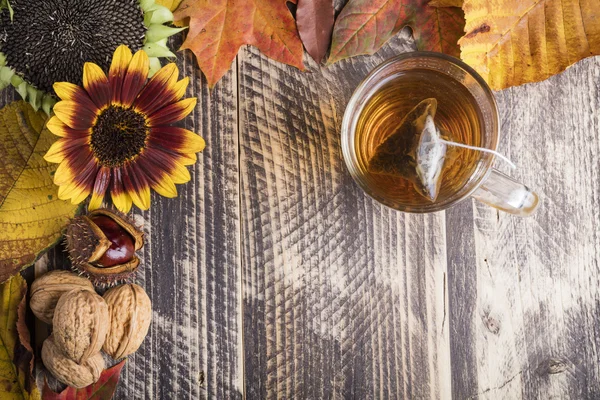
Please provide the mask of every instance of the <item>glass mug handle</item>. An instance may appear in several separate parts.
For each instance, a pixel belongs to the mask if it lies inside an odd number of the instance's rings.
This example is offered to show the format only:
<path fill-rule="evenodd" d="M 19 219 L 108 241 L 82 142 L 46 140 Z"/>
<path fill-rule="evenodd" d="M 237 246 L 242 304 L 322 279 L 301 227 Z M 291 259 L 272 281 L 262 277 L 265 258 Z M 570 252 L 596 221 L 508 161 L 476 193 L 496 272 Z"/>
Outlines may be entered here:
<path fill-rule="evenodd" d="M 532 214 L 537 208 L 539 201 L 538 195 L 526 186 L 518 182 L 495 169 L 492 169 L 489 175 L 480 187 L 471 195 L 476 199 L 486 204 L 505 212 L 521 216 L 527 216 Z"/>

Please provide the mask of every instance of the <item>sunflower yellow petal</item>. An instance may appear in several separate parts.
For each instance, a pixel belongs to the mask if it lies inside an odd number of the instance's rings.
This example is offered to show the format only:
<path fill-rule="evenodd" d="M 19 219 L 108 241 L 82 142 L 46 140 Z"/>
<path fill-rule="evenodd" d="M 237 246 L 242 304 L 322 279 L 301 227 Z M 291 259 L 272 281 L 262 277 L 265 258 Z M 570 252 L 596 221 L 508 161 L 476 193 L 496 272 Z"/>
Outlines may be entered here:
<path fill-rule="evenodd" d="M 151 185 L 154 190 L 160 195 L 168 198 L 172 198 L 177 197 L 177 190 L 175 185 L 172 180 L 169 176 L 165 174 L 160 178 L 159 178 Z"/>
<path fill-rule="evenodd" d="M 88 205 L 88 210 L 91 211 L 100 208 L 104 199 L 104 194 L 99 194 L 93 191 L 92 192 L 92 196 L 90 201 Z"/>
<path fill-rule="evenodd" d="M 48 121 L 46 127 L 55 135 L 61 137 L 65 137 L 67 136 L 66 125 L 56 116 L 52 116 Z"/>
<path fill-rule="evenodd" d="M 77 186 L 77 190 L 72 194 L 71 200 L 72 204 L 78 204 L 85 200 L 89 195 L 91 191 L 88 187 L 86 190 L 85 186 Z"/>
<path fill-rule="evenodd" d="M 177 161 L 174 161 L 174 168 L 170 172 L 171 177 L 174 183 L 178 184 L 182 184 L 188 182 L 191 178 L 190 174 L 186 167 L 181 163 Z"/>
<path fill-rule="evenodd" d="M 53 143 L 47 152 L 44 156 L 45 160 L 52 163 L 61 163 L 65 158 L 64 151 L 65 145 L 69 142 L 64 139 L 60 139 Z"/>
<path fill-rule="evenodd" d="M 186 90 L 189 83 L 189 77 L 184 78 L 173 85 L 174 99 L 178 100 L 185 95 Z"/>
<path fill-rule="evenodd" d="M 90 98 L 97 108 L 102 109 L 110 103 L 111 99 L 111 93 L 109 81 L 104 72 L 98 65 L 90 62 L 85 62 L 83 70 L 83 85 Z"/>
<path fill-rule="evenodd" d="M 63 123 L 72 128 L 80 130 L 89 129 L 93 124 L 97 116 L 95 112 L 82 106 L 82 104 L 72 101 L 67 101 L 63 100 L 55 104 L 53 109 L 56 117 L 58 117 Z"/>
<path fill-rule="evenodd" d="M 62 100 L 72 100 L 75 96 L 80 88 L 76 85 L 69 82 L 57 82 L 53 84 L 53 88 L 57 96 Z"/>
<path fill-rule="evenodd" d="M 83 70 L 83 84 L 86 89 L 89 87 L 100 84 L 103 84 L 107 82 L 107 78 L 104 72 L 97 64 L 90 62 L 85 62 Z"/>
<path fill-rule="evenodd" d="M 124 213 L 125 213 L 129 212 L 132 206 L 132 200 L 130 196 L 125 192 L 120 193 L 116 194 L 111 192 L 111 198 L 114 205 L 118 210 Z"/>
<path fill-rule="evenodd" d="M 195 153 L 190 153 L 192 154 L 181 154 L 179 160 L 182 164 L 186 166 L 190 165 L 194 165 L 197 161 L 197 157 Z"/>
<path fill-rule="evenodd" d="M 60 186 L 72 182 L 74 177 L 74 174 L 67 161 L 63 161 L 63 162 L 59 164 L 54 176 L 54 183 Z"/>
<path fill-rule="evenodd" d="M 188 130 L 185 130 L 185 136 L 184 147 L 180 152 L 187 153 L 194 153 L 202 151 L 205 147 L 205 142 L 203 138 L 199 135 L 192 132 Z"/>
<path fill-rule="evenodd" d="M 134 54 L 128 67 L 127 74 L 140 74 L 147 77 L 149 66 L 149 58 L 146 52 L 141 49 Z"/>
<path fill-rule="evenodd" d="M 114 52 L 109 72 L 109 76 L 112 78 L 114 76 L 122 76 L 126 72 L 129 65 L 132 59 L 132 53 L 130 49 L 125 45 L 120 45 Z"/>
<path fill-rule="evenodd" d="M 150 186 L 142 186 L 137 190 L 133 190 L 127 191 L 133 202 L 136 206 L 142 210 L 147 210 L 150 206 Z"/>
<path fill-rule="evenodd" d="M 86 198 L 89 194 L 89 189 L 86 190 L 85 186 L 81 186 L 74 182 L 71 182 L 66 184 L 59 187 L 58 193 L 58 197 L 63 200 L 71 199 L 72 204 L 78 204 Z"/>

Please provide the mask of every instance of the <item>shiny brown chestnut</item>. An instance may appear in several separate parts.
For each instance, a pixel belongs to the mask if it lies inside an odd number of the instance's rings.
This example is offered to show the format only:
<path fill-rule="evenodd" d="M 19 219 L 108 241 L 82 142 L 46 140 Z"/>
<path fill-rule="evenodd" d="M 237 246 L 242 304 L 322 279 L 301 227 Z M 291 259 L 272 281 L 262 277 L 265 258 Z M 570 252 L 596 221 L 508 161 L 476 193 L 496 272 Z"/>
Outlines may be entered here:
<path fill-rule="evenodd" d="M 66 241 L 73 269 L 87 276 L 96 286 L 109 287 L 128 280 L 135 274 L 140 261 L 135 252 L 143 246 L 143 233 L 123 214 L 108 209 L 97 209 L 86 215 L 80 216 L 73 219 L 67 228 Z"/>

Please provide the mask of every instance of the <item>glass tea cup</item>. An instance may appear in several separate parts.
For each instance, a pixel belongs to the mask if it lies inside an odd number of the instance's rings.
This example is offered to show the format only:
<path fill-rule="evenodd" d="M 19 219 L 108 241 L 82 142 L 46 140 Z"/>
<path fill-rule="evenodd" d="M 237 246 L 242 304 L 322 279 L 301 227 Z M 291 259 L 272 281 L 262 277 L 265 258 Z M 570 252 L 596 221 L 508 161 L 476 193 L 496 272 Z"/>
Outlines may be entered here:
<path fill-rule="evenodd" d="M 483 79 L 471 68 L 460 60 L 440 53 L 426 52 L 412 52 L 402 54 L 386 61 L 373 70 L 355 90 L 346 108 L 341 128 L 342 150 L 346 164 L 352 177 L 365 192 L 379 202 L 394 209 L 405 212 L 422 213 L 444 210 L 471 196 L 497 209 L 520 216 L 527 216 L 534 212 L 538 204 L 538 195 L 522 184 L 491 167 L 495 157 L 492 153 L 456 148 L 459 153 L 442 176 L 440 195 L 433 201 L 416 193 L 409 181 L 395 176 L 387 176 L 370 173 L 368 166 L 369 158 L 377 147 L 390 135 L 407 112 L 422 100 L 433 97 L 437 98 L 439 122 L 448 131 L 455 134 L 450 140 L 473 146 L 482 147 L 496 151 L 499 139 L 499 119 L 496 102 L 492 92 Z"/>

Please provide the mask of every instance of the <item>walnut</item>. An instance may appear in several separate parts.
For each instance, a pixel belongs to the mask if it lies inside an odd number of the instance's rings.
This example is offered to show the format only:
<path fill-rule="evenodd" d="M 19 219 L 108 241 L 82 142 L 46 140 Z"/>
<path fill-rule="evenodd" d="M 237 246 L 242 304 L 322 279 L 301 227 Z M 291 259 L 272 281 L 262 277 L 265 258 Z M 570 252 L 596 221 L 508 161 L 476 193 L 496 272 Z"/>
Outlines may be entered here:
<path fill-rule="evenodd" d="M 92 283 L 87 279 L 71 272 L 60 270 L 56 270 L 47 273 L 38 278 L 32 283 L 30 291 L 30 307 L 35 316 L 42 321 L 46 323 L 51 324 L 57 302 L 62 295 L 67 292 L 74 289 L 84 289 L 92 291 L 94 290 Z"/>
<path fill-rule="evenodd" d="M 77 364 L 62 353 L 56 344 L 53 335 L 52 335 L 44 341 L 41 354 L 44 365 L 59 381 L 75 388 L 84 388 L 98 381 L 105 366 L 103 356 L 98 352 L 91 356 L 83 364 Z"/>
<path fill-rule="evenodd" d="M 135 284 L 126 284 L 110 289 L 104 294 L 104 298 L 109 307 L 110 319 L 110 327 L 109 332 L 103 347 L 104 351 L 116 360 L 127 356 L 133 353 L 139 348 L 145 337 L 148 331 L 151 320 L 151 302 L 143 288 Z"/>
<path fill-rule="evenodd" d="M 75 289 L 63 295 L 57 303 L 53 320 L 53 334 L 56 345 L 64 355 L 79 364 L 83 363 L 90 357 L 101 350 L 105 340 L 110 323 L 107 305 L 103 298 L 94 292 L 80 289 Z"/>

